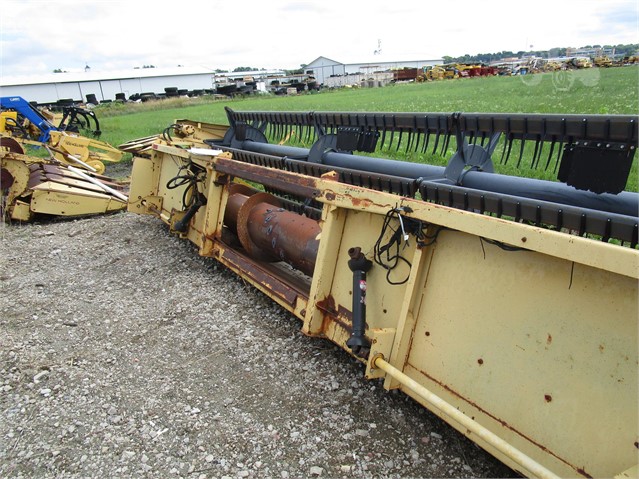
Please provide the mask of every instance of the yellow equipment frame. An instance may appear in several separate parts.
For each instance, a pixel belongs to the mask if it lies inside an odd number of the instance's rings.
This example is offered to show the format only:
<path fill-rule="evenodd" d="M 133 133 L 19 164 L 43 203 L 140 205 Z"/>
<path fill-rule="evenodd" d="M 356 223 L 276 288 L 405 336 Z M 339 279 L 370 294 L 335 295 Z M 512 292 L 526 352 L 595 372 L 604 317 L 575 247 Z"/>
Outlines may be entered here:
<path fill-rule="evenodd" d="M 366 378 L 384 380 L 384 388 L 402 390 L 513 469 L 528 477 L 635 477 L 639 461 L 638 308 L 639 250 L 337 182 L 332 175 L 316 178 L 239 162 L 225 155 L 206 156 L 156 142 L 149 157 L 134 159 L 128 211 L 160 217 L 173 231 L 197 246 L 200 255 L 217 259 L 302 321 L 302 331 L 307 335 L 327 338 L 352 354 L 346 343 L 352 332 L 353 275 L 348 266 L 349 248 L 358 247 L 369 258 L 388 210 L 408 206 L 406 216 L 426 223 L 429 243 L 418 248 L 414 239 L 405 243 L 401 254 L 411 263 L 392 274 L 407 278 L 403 284 L 389 285 L 385 270 L 374 265 L 367 277 L 366 337 L 371 343 L 370 355 L 358 358 L 366 367 Z M 318 253 L 312 277 L 306 277 L 278 263 L 267 263 L 250 257 L 246 251 L 228 241 L 224 219 L 231 187 L 240 180 L 284 190 L 322 202 Z M 167 183 L 189 161 L 207 172 L 200 189 L 207 202 L 193 216 L 185 232 L 173 228 L 183 216 L 182 189 L 167 189 Z"/>
<path fill-rule="evenodd" d="M 126 183 L 114 183 L 112 179 L 80 170 L 57 161 L 29 156 L 0 149 L 0 169 L 11 177 L 11 185 L 0 185 L 1 196 L 0 213 L 0 220 L 29 222 L 34 219 L 35 214 L 42 214 L 73 217 L 107 213 L 124 210 L 127 206 Z"/>

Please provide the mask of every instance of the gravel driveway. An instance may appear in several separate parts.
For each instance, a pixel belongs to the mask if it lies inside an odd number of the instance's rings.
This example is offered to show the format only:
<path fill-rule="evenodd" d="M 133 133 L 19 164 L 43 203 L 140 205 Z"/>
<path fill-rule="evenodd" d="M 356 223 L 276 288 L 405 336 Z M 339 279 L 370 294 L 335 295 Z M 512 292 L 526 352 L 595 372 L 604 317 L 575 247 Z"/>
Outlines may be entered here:
<path fill-rule="evenodd" d="M 199 257 L 191 244 L 170 235 L 164 225 L 155 218 L 123 213 L 76 220 L 62 220 L 0 227 L 0 476 L 9 478 L 114 477 L 191 478 L 234 477 L 512 477 L 514 473 L 402 393 L 384 391 L 380 382 L 363 379 L 364 367 L 331 343 L 301 335 L 299 321 L 214 261 Z"/>

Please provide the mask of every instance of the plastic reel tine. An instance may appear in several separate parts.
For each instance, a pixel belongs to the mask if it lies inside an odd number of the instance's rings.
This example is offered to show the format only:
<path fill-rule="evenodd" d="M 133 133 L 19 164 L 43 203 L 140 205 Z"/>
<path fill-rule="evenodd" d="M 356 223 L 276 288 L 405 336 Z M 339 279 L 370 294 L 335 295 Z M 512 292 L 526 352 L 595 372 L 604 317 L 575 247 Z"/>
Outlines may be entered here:
<path fill-rule="evenodd" d="M 450 142 L 452 135 L 451 133 L 447 133 L 445 139 L 442 146 L 441 155 L 444 156 L 446 152 L 449 148 Z"/>
<path fill-rule="evenodd" d="M 439 144 L 439 142 L 441 134 L 442 134 L 440 130 L 438 130 L 436 134 L 435 140 L 432 152 L 433 155 L 436 154 Z"/>
<path fill-rule="evenodd" d="M 395 126 L 395 115 L 392 115 L 392 128 L 390 133 L 390 137 L 389 150 L 392 148 L 393 140 L 394 140 Z"/>
<path fill-rule="evenodd" d="M 535 169 L 536 167 L 536 162 L 539 149 L 541 142 L 541 140 L 538 136 L 536 140 L 535 139 L 535 144 L 530 167 L 531 169 Z"/>
<path fill-rule="evenodd" d="M 427 129 L 423 136 L 425 136 L 422 148 L 422 153 L 427 153 L 429 143 L 431 134 L 430 133 Z"/>
<path fill-rule="evenodd" d="M 282 138 L 279 139 L 282 140 L 286 138 L 290 138 L 291 134 L 291 125 L 287 120 L 285 117 L 282 132 Z"/>
<path fill-rule="evenodd" d="M 507 141 L 507 148 L 505 144 L 504 152 L 506 153 L 505 158 L 502 163 L 507 165 L 507 163 L 510 158 L 511 153 L 514 140 L 515 139 L 511 136 L 510 136 Z"/>
<path fill-rule="evenodd" d="M 282 139 L 286 138 L 288 126 L 284 120 L 280 125 L 280 132 L 279 141 L 284 140 Z"/>
<path fill-rule="evenodd" d="M 547 135 L 547 122 L 545 118 L 542 121 L 542 133 L 537 134 L 537 140 L 540 144 L 539 146 L 539 150 L 537 150 L 537 143 L 535 146 L 535 151 L 537 154 L 533 156 L 533 168 L 536 169 L 539 167 L 539 162 L 541 158 L 544 145 L 546 141 Z"/>
<path fill-rule="evenodd" d="M 267 113 L 265 122 L 266 124 L 266 133 L 267 137 L 272 138 L 273 138 L 275 129 L 273 121 L 272 115 L 268 114 Z"/>
<path fill-rule="evenodd" d="M 289 140 L 292 138 L 296 131 L 296 121 L 295 117 L 292 113 L 289 117 L 289 121 L 287 123 L 287 128 L 288 126 L 287 132 L 287 136 Z"/>
<path fill-rule="evenodd" d="M 286 137 L 290 138 L 290 137 L 292 133 L 294 124 L 294 120 L 292 114 L 290 114 L 285 117 L 286 123 Z"/>
<path fill-rule="evenodd" d="M 308 124 L 304 126 L 304 135 L 305 141 L 306 143 L 310 143 L 312 140 L 311 136 L 312 132 L 312 130 Z"/>
<path fill-rule="evenodd" d="M 555 140 L 554 137 L 550 143 L 550 150 L 548 153 L 548 157 L 546 160 L 546 165 L 544 169 L 544 170 L 548 170 L 548 168 L 550 165 L 550 160 L 552 160 L 552 155 L 555 150 Z"/>
<path fill-rule="evenodd" d="M 417 152 L 419 148 L 419 145 L 421 141 L 421 139 L 422 133 L 417 130 L 413 130 L 412 150 L 413 152 Z"/>
<path fill-rule="evenodd" d="M 289 127 L 289 131 L 288 135 L 289 141 L 294 138 L 297 134 L 297 123 L 292 117 Z"/>
<path fill-rule="evenodd" d="M 298 115 L 296 125 L 297 130 L 298 140 L 302 140 L 303 124 L 301 120 Z"/>
<path fill-rule="evenodd" d="M 415 115 L 413 118 L 413 127 L 412 136 L 411 134 L 413 141 L 413 151 L 417 152 L 417 148 L 419 144 L 419 134 L 417 126 L 417 120 Z M 409 140 L 409 144 L 408 149 L 410 149 L 411 142 Z M 411 138 L 409 135 L 409 139 Z"/>
<path fill-rule="evenodd" d="M 396 151 L 400 151 L 399 150 L 402 140 L 403 132 L 403 128 L 400 128 L 399 131 L 399 136 L 397 145 L 396 150 Z"/>
<path fill-rule="evenodd" d="M 277 116 L 278 134 L 278 141 L 285 137 L 285 120 L 282 114 L 278 114 Z"/>
<path fill-rule="evenodd" d="M 546 141 L 540 138 L 539 143 L 539 149 L 537 153 L 536 159 L 534 160 L 534 164 L 533 168 L 535 169 L 539 168 L 539 164 L 541 159 L 544 147 L 546 143 Z"/>
<path fill-rule="evenodd" d="M 283 140 L 286 137 L 285 124 L 280 122 L 278 124 L 278 131 L 277 140 L 278 142 Z"/>
<path fill-rule="evenodd" d="M 407 133 L 408 137 L 407 138 L 407 143 L 405 149 L 405 151 L 406 153 L 410 151 L 412 142 L 413 131 L 412 130 L 408 130 Z"/>
<path fill-rule="evenodd" d="M 525 141 L 523 138 L 521 139 L 519 155 L 517 163 L 517 168 L 520 168 L 520 166 L 523 156 L 525 145 Z"/>
<path fill-rule="evenodd" d="M 314 143 L 319 138 L 318 131 L 316 127 L 316 120 L 313 114 L 309 118 L 308 128 L 309 130 L 309 138 L 312 143 Z"/>
<path fill-rule="evenodd" d="M 386 123 L 386 115 L 382 115 L 382 127 L 381 146 L 382 151 L 385 147 L 386 131 L 387 126 Z"/>
<path fill-rule="evenodd" d="M 559 148 L 557 149 L 557 153 L 555 161 L 554 169 L 554 173 L 556 173 L 560 161 L 562 148 L 563 145 L 563 141 L 560 141 Z"/>
<path fill-rule="evenodd" d="M 485 143 L 487 147 L 488 145 L 489 147 L 491 140 L 491 138 L 493 138 L 495 134 L 494 130 L 489 131 L 491 132 L 484 132 L 482 135 L 482 145 L 483 147 Z"/>
<path fill-rule="evenodd" d="M 414 143 L 414 152 L 418 152 L 420 143 L 422 140 L 423 133 L 416 131 L 415 134 L 416 139 Z"/>

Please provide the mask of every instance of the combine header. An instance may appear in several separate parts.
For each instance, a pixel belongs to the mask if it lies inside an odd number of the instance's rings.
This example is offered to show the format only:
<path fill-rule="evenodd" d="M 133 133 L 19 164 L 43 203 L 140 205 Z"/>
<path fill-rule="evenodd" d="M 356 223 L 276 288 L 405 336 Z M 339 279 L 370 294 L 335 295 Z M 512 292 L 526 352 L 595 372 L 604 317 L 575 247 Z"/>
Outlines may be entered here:
<path fill-rule="evenodd" d="M 229 126 L 222 138 L 175 142 L 165 136 L 139 142 L 145 152 L 134 159 L 128 210 L 161 218 L 174 233 L 194 243 L 201 255 L 218 260 L 301 320 L 303 333 L 329 339 L 363 363 L 366 378 L 383 380 L 386 389 L 400 389 L 521 474 L 532 477 L 626 477 L 638 474 L 638 351 L 639 205 L 637 192 L 624 191 L 637 147 L 637 116 L 426 113 L 228 112 Z M 442 167 L 387 159 L 396 150 L 434 153 L 447 160 Z M 505 166 L 511 173 L 523 168 L 557 171 L 559 182 L 494 173 Z M 293 136 L 310 147 L 281 145 Z"/>
<path fill-rule="evenodd" d="M 30 221 L 38 214 L 61 216 L 80 216 L 104 213 L 125 209 L 128 198 L 126 194 L 128 185 L 103 175 L 107 163 L 119 162 L 123 156 L 123 152 L 104 142 L 79 135 L 77 129 L 94 126 L 93 136 L 100 136 L 99 126 L 95 113 L 75 107 L 66 107 L 58 119 L 58 126 L 53 125 L 54 113 L 38 110 L 21 97 L 0 97 L 0 219 L 8 221 Z"/>
<path fill-rule="evenodd" d="M 124 210 L 127 205 L 128 184 L 86 170 L 62 163 L 53 157 L 44 158 L 25 155 L 20 144 L 12 138 L 0 137 L 0 221 L 32 221 L 37 214 L 67 217 L 72 217 L 106 213 Z"/>
<path fill-rule="evenodd" d="M 47 110 L 42 111 L 34 107 L 21 97 L 0 97 L 0 137 L 12 138 L 19 142 L 23 148 L 48 148 L 59 162 L 100 174 L 105 172 L 105 163 L 113 163 L 118 162 L 123 158 L 123 153 L 109 144 L 96 139 L 83 136 L 79 134 L 80 128 L 93 130 L 91 136 L 98 137 L 101 133 L 97 118 L 93 112 L 76 107 L 71 106 L 63 108 L 63 113 L 57 115 Z M 58 122 L 58 126 L 53 125 L 56 118 Z"/>

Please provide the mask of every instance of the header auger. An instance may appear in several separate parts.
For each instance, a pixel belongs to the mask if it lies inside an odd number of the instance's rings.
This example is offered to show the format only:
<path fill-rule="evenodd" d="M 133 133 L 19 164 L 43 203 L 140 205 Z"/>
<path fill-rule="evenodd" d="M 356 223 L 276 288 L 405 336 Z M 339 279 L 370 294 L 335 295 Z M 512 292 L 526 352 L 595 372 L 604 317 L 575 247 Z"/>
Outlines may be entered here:
<path fill-rule="evenodd" d="M 237 112 L 228 109 L 229 126 L 220 137 L 192 134 L 177 139 L 165 135 L 126 144 L 135 156 L 128 211 L 157 216 L 177 235 L 195 244 L 200 255 L 216 259 L 301 320 L 303 333 L 331 340 L 363 364 L 366 378 L 383 380 L 385 388 L 405 392 L 515 470 L 529 477 L 625 477 L 637 472 L 639 271 L 637 191 L 623 191 L 636 158 L 637 116 L 423 113 Z M 441 166 L 397 161 L 383 157 L 400 150 L 438 152 L 448 160 Z M 560 181 L 518 177 L 494 172 L 503 164 L 553 170 Z M 280 141 L 294 137 L 306 144 L 285 147 Z"/>

